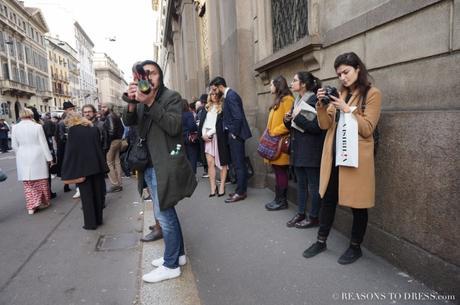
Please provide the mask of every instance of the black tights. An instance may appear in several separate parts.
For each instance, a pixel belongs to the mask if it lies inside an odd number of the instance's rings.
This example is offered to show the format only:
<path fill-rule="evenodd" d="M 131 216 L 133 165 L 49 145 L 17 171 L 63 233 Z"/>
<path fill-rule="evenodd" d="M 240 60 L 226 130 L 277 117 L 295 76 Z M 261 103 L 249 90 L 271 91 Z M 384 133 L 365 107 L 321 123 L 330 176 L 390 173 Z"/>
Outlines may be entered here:
<path fill-rule="evenodd" d="M 326 241 L 332 227 L 335 215 L 338 199 L 338 167 L 333 166 L 328 186 L 325 194 L 322 200 L 319 218 L 320 220 L 320 225 L 318 233 L 318 240 L 322 241 Z M 360 245 L 362 242 L 366 231 L 368 219 L 368 209 L 360 209 L 352 208 L 353 216 L 353 221 L 351 239 L 351 244 L 356 245 Z"/>

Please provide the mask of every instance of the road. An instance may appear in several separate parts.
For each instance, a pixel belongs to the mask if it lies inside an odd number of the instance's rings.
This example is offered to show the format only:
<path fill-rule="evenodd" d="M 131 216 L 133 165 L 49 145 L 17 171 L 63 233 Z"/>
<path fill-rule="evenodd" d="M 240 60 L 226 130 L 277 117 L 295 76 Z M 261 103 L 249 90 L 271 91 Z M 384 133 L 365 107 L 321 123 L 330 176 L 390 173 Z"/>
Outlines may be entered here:
<path fill-rule="evenodd" d="M 107 195 L 107 207 L 104 211 L 104 225 L 95 231 L 82 230 L 83 220 L 80 201 L 71 198 L 74 192 L 63 193 L 63 186 L 58 178 L 53 180 L 53 190 L 58 192 L 58 197 L 52 200 L 52 207 L 32 215 L 28 215 L 25 206 L 22 184 L 16 180 L 14 153 L 0 154 L 0 166 L 10 177 L 0 185 L 0 304 L 16 305 L 87 304 L 95 305 L 118 304 L 122 305 L 133 304 L 138 299 L 139 279 L 140 245 L 138 240 L 142 227 L 141 205 L 133 202 L 133 198 L 138 198 L 135 188 L 135 181 L 131 179 L 124 179 L 125 191 Z"/>

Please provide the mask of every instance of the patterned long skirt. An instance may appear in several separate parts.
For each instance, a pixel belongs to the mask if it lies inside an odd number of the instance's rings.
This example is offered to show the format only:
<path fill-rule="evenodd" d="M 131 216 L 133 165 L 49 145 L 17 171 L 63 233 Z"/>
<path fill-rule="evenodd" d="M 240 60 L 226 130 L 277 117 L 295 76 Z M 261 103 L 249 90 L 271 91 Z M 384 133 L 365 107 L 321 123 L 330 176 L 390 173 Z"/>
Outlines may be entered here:
<path fill-rule="evenodd" d="M 25 197 L 26 199 L 26 209 L 31 210 L 37 208 L 41 203 L 48 204 L 50 200 L 50 194 L 48 184 L 48 179 L 42 179 L 38 180 L 28 181 L 23 181 Z"/>

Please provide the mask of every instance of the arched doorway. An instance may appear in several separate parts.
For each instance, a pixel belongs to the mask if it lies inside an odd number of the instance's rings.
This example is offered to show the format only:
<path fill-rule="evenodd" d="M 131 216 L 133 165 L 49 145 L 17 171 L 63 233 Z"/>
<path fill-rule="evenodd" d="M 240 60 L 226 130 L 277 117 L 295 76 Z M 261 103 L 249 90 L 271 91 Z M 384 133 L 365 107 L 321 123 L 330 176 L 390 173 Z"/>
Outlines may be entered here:
<path fill-rule="evenodd" d="M 18 100 L 17 102 L 16 100 L 15 105 L 15 113 L 16 123 L 19 119 L 19 113 L 21 109 L 21 106 Z"/>

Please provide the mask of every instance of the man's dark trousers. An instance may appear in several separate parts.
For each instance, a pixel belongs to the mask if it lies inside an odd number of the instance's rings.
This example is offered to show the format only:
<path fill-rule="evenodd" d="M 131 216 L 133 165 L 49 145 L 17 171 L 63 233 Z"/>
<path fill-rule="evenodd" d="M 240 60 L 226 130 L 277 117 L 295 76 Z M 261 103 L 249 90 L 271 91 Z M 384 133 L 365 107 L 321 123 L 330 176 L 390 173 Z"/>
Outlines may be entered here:
<path fill-rule="evenodd" d="M 240 195 L 246 194 L 247 190 L 247 169 L 245 161 L 245 141 L 237 137 L 234 140 L 229 134 L 228 139 L 232 164 L 235 170 L 237 181 L 237 187 L 235 192 Z"/>

